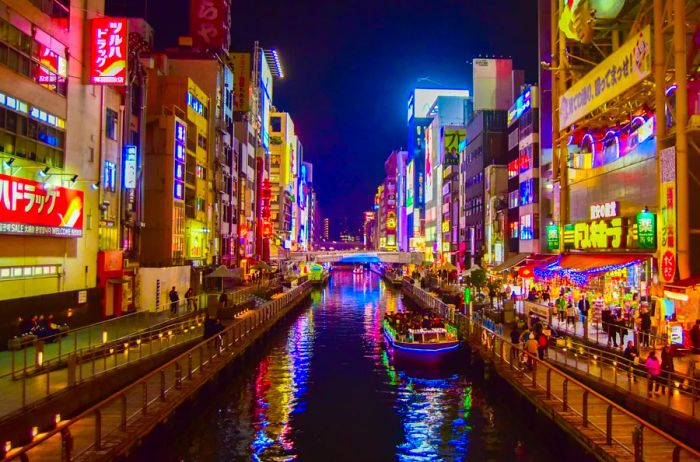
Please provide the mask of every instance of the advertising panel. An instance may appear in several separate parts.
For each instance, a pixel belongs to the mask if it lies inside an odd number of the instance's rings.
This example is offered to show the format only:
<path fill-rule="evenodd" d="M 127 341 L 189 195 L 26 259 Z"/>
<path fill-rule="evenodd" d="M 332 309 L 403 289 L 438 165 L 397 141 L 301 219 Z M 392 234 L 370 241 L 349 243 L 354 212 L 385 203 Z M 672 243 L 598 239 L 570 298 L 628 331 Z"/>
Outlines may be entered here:
<path fill-rule="evenodd" d="M 559 227 L 553 224 L 546 226 L 546 234 L 547 240 L 548 250 L 553 251 L 557 251 L 560 245 L 559 236 Z"/>
<path fill-rule="evenodd" d="M 175 123 L 174 164 L 174 184 L 173 197 L 177 200 L 184 200 L 184 178 L 185 165 L 186 125 L 176 119 Z"/>
<path fill-rule="evenodd" d="M 133 189 L 136 187 L 137 167 L 137 148 L 133 145 L 124 145 L 123 165 L 123 187 L 126 189 Z"/>
<path fill-rule="evenodd" d="M 190 35 L 193 41 L 193 46 L 196 48 L 228 52 L 230 44 L 231 17 L 230 14 L 230 0 L 190 0 Z"/>
<path fill-rule="evenodd" d="M 251 89 L 250 83 L 251 71 L 251 57 L 249 53 L 231 53 L 230 56 L 233 63 L 234 83 L 234 103 L 233 105 L 234 111 L 241 111 L 246 112 L 250 109 Z"/>
<path fill-rule="evenodd" d="M 560 98 L 560 129 L 566 128 L 602 105 L 631 88 L 650 75 L 652 66 L 651 57 L 651 39 L 650 27 L 648 24 L 637 36 L 623 44 L 620 48 L 608 57 L 566 91 Z"/>
<path fill-rule="evenodd" d="M 444 164 L 447 166 L 455 166 L 459 165 L 459 151 L 460 145 L 466 138 L 466 129 L 445 129 L 443 138 L 444 148 Z"/>
<path fill-rule="evenodd" d="M 0 174 L 0 234 L 19 234 L 61 237 L 81 237 L 83 224 L 84 192 L 57 186 L 44 187 L 42 183 L 26 179 Z"/>
<path fill-rule="evenodd" d="M 127 79 L 128 37 L 126 18 L 99 17 L 91 20 L 91 27 L 90 42 L 91 50 L 89 79 L 91 84 L 100 85 L 126 85 Z"/>
<path fill-rule="evenodd" d="M 407 210 L 406 213 L 408 214 L 412 214 L 414 205 L 414 164 L 413 160 L 408 163 L 406 170 L 406 197 L 405 206 Z"/>
<path fill-rule="evenodd" d="M 676 271 L 676 245 L 675 241 L 676 227 L 676 158 L 675 147 L 670 147 L 660 151 L 660 177 L 659 202 L 660 206 L 659 227 L 659 239 L 658 243 L 659 251 L 659 269 L 661 282 L 674 282 Z"/>
<path fill-rule="evenodd" d="M 425 184 L 424 199 L 426 204 L 433 200 L 433 155 L 432 151 L 433 147 L 432 136 L 432 130 L 431 126 L 427 126 L 425 132 Z"/>
<path fill-rule="evenodd" d="M 261 89 L 261 107 L 262 125 L 261 129 L 262 135 L 262 145 L 266 152 L 269 152 L 269 145 L 270 137 L 269 132 L 270 120 L 271 104 L 273 92 L 273 85 L 272 74 L 266 60 L 261 58 L 260 80 L 259 84 Z"/>

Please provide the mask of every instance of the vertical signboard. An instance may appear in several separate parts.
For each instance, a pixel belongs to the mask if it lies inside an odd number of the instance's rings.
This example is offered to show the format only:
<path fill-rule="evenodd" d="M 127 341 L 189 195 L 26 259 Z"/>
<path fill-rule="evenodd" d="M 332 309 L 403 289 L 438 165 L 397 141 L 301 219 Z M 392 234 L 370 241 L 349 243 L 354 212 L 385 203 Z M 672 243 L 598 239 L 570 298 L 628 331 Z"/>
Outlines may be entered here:
<path fill-rule="evenodd" d="M 432 145 L 433 147 L 432 138 L 432 129 L 429 125 L 425 131 L 425 184 L 424 199 L 426 204 L 433 200 L 433 160 Z"/>
<path fill-rule="evenodd" d="M 91 84 L 100 85 L 127 85 L 127 77 L 128 37 L 126 18 L 118 18 L 102 17 L 91 20 L 90 48 L 91 47 L 89 80 Z"/>
<path fill-rule="evenodd" d="M 414 173 L 414 161 L 412 160 L 406 165 L 406 197 L 405 202 L 406 212 L 408 215 L 412 214 L 414 206 Z"/>
<path fill-rule="evenodd" d="M 559 229 L 558 225 L 553 224 L 546 226 L 546 233 L 548 248 L 548 250 L 553 251 L 558 251 L 560 246 L 560 242 Z"/>
<path fill-rule="evenodd" d="M 137 148 L 133 145 L 124 145 L 123 164 L 123 187 L 126 189 L 133 189 L 136 187 L 137 167 Z"/>
<path fill-rule="evenodd" d="M 179 200 L 184 200 L 184 185 L 185 163 L 186 126 L 181 122 L 176 120 L 175 125 L 174 163 L 174 189 L 173 191 L 174 199 Z"/>
<path fill-rule="evenodd" d="M 251 57 L 249 53 L 231 53 L 230 56 L 233 62 L 234 74 L 234 101 L 233 105 L 234 111 L 238 111 L 247 112 L 250 108 L 250 99 L 251 87 L 250 83 L 251 73 Z"/>
<path fill-rule="evenodd" d="M 196 48 L 228 52 L 230 44 L 231 17 L 230 12 L 230 0 L 190 0 L 190 36 L 192 37 L 193 45 Z"/>
<path fill-rule="evenodd" d="M 656 230 L 656 215 L 647 211 L 639 213 L 636 217 L 638 248 L 652 249 L 656 248 L 657 243 Z"/>
<path fill-rule="evenodd" d="M 660 282 L 673 282 L 676 272 L 676 157 L 675 146 L 660 151 L 660 177 L 659 202 L 660 206 L 659 227 L 659 270 Z"/>

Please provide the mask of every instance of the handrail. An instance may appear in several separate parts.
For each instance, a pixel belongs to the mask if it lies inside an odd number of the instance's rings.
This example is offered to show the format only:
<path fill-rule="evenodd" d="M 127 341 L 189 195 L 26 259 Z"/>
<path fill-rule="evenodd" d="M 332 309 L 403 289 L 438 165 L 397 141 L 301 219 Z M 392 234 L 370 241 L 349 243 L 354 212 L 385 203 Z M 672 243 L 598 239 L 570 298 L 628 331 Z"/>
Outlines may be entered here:
<path fill-rule="evenodd" d="M 60 422 L 55 428 L 42 434 L 34 440 L 18 449 L 10 451 L 2 461 L 8 461 L 27 456 L 27 452 L 47 441 L 52 437 L 60 434 L 64 436 L 64 432 L 79 421 L 89 417 L 94 414 L 99 413 L 101 409 L 109 405 L 137 387 L 142 386 L 150 379 L 160 375 L 162 380 L 165 370 L 173 366 L 178 367 L 183 360 L 188 360 L 197 351 L 212 343 L 213 338 L 207 338 L 198 343 L 180 355 L 163 364 L 122 389 L 77 415 L 69 420 Z M 283 297 L 273 300 L 257 308 L 255 318 L 259 322 L 241 335 L 241 339 L 249 332 L 268 320 L 291 301 L 311 286 L 311 282 L 307 281 L 286 292 Z M 227 336 L 235 331 L 242 323 L 233 323 L 218 334 L 223 337 Z M 276 312 L 265 318 L 257 316 L 257 313 L 262 312 L 268 314 L 267 308 L 276 308 Z M 89 450 L 94 444 L 84 449 Z M 247 325 L 247 320 L 242 322 Z M 209 361 L 215 356 L 210 356 Z"/>
<path fill-rule="evenodd" d="M 490 333 L 492 337 L 496 337 L 504 344 L 516 349 L 518 351 L 524 353 L 538 364 L 566 378 L 569 383 L 572 383 L 581 388 L 591 395 L 602 401 L 609 406 L 633 420 L 644 427 L 648 428 L 673 444 L 688 452 L 694 456 L 700 458 L 700 451 L 689 446 L 652 424 L 642 419 L 638 416 L 579 381 L 575 378 L 565 373 L 553 366 L 535 356 L 524 351 L 522 347 L 513 344 L 507 339 L 484 326 L 478 326 Z"/>
<path fill-rule="evenodd" d="M 506 338 L 481 324 L 476 323 L 472 323 L 471 326 L 476 326 L 489 333 L 494 340 L 497 339 L 501 342 L 501 349 L 495 349 L 495 340 L 493 343 L 494 348 L 491 352 L 495 357 L 499 357 L 496 351 L 501 353 L 500 357 L 502 361 L 506 361 L 504 345 L 526 354 L 530 359 L 534 361 L 537 368 L 541 365 L 546 369 L 564 378 L 567 383 L 573 384 L 583 389 L 585 393 L 598 399 L 612 409 L 631 419 L 643 428 L 646 428 L 663 438 L 676 447 L 691 454 L 694 457 L 700 459 L 700 452 L 691 447 L 655 426 L 645 421 L 636 415 L 572 377 L 544 361 L 526 352 L 518 345 L 514 345 Z M 403 287 L 410 287 L 410 291 L 415 295 L 422 299 L 432 299 L 431 304 L 443 309 L 447 308 L 445 304 L 431 296 L 420 288 L 405 282 Z M 461 313 L 457 313 L 456 317 L 468 322 L 469 318 Z M 625 450 L 630 451 L 630 449 L 621 444 Z M 481 339 L 481 334 L 476 336 Z M 535 371 L 532 375 L 536 375 Z"/>

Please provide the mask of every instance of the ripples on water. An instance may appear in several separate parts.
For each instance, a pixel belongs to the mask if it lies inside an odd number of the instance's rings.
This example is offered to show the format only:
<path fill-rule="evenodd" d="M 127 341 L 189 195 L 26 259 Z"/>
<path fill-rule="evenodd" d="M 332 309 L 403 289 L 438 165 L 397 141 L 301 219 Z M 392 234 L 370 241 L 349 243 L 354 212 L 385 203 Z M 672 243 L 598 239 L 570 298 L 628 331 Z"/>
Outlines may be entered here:
<path fill-rule="evenodd" d="M 423 371 L 407 370 L 393 363 L 380 332 L 380 325 L 384 312 L 404 309 L 399 294 L 386 288 L 376 276 L 336 272 L 328 288 L 313 293 L 311 306 L 299 313 L 289 326 L 271 335 L 260 347 L 232 365 L 222 376 L 218 384 L 205 388 L 196 404 L 178 413 L 173 421 L 150 438 L 132 460 L 243 461 L 398 461 L 402 462 L 515 460 L 516 441 L 524 441 L 529 453 L 523 460 L 548 460 L 559 459 L 540 447 L 538 439 L 557 450 L 557 442 L 551 443 L 552 434 L 537 434 L 541 420 L 523 406 L 521 402 L 495 391 L 485 392 L 482 384 L 470 380 L 464 358 L 457 358 L 459 366 L 447 371 Z M 567 460 L 585 460 L 576 449 L 561 442 L 559 449 L 567 450 Z"/>

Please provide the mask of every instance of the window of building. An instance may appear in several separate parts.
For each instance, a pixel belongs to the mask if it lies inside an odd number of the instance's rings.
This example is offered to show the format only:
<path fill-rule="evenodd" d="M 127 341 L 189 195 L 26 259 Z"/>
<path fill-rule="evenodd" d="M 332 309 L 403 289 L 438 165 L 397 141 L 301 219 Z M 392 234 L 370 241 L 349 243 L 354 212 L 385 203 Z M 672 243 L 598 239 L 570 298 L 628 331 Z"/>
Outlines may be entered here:
<path fill-rule="evenodd" d="M 197 164 L 196 167 L 196 177 L 200 179 L 205 180 L 207 179 L 207 172 L 206 168 L 201 165 Z"/>
<path fill-rule="evenodd" d="M 203 198 L 197 197 L 195 200 L 195 208 L 197 212 L 205 212 L 206 210 L 206 200 Z"/>
<path fill-rule="evenodd" d="M 207 106 L 190 92 L 188 90 L 187 97 L 187 105 L 191 108 L 197 113 L 203 116 L 204 118 L 208 118 L 208 110 Z"/>
<path fill-rule="evenodd" d="M 519 192 L 520 191 L 516 190 L 514 191 L 510 191 L 508 195 L 508 204 L 510 209 L 517 208 L 519 205 Z"/>
<path fill-rule="evenodd" d="M 520 217 L 520 240 L 533 240 L 537 234 L 536 224 L 535 226 L 536 221 L 535 217 L 531 214 L 527 214 Z"/>
<path fill-rule="evenodd" d="M 510 232 L 509 237 L 517 239 L 519 236 L 518 225 L 519 225 L 518 221 L 514 221 L 509 223 Z"/>
<path fill-rule="evenodd" d="M 5 65 L 21 75 L 32 79 L 44 88 L 62 95 L 66 94 L 68 64 L 65 58 L 15 27 L 5 20 L 0 19 L 0 64 Z"/>
<path fill-rule="evenodd" d="M 202 149 L 206 150 L 207 148 L 207 138 L 204 136 L 200 134 L 198 134 L 197 137 L 197 145 Z"/>
<path fill-rule="evenodd" d="M 520 183 L 520 205 L 526 205 L 531 204 L 537 202 L 537 193 L 538 183 L 537 179 L 529 179 L 525 181 Z"/>
<path fill-rule="evenodd" d="M 52 167 L 63 167 L 65 143 L 64 120 L 35 107 L 30 107 L 27 103 L 0 92 L 0 153 L 24 158 L 45 164 Z"/>
<path fill-rule="evenodd" d="M 106 126 L 105 128 L 107 137 L 112 140 L 117 140 L 118 132 L 118 113 L 113 110 L 108 108 L 106 111 Z"/>
<path fill-rule="evenodd" d="M 531 144 L 527 146 L 520 150 L 519 159 L 519 167 L 520 173 L 525 173 L 531 169 L 537 166 L 537 164 L 533 155 L 533 145 Z"/>
<path fill-rule="evenodd" d="M 515 177 L 519 175 L 519 166 L 518 159 L 516 159 L 508 164 L 508 177 L 509 179 Z"/>
<path fill-rule="evenodd" d="M 270 118 L 270 128 L 271 132 L 277 133 L 281 132 L 282 127 L 281 126 L 281 117 L 277 116 L 274 116 Z"/>

